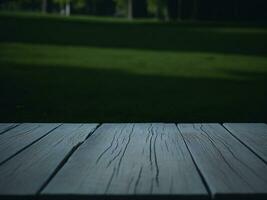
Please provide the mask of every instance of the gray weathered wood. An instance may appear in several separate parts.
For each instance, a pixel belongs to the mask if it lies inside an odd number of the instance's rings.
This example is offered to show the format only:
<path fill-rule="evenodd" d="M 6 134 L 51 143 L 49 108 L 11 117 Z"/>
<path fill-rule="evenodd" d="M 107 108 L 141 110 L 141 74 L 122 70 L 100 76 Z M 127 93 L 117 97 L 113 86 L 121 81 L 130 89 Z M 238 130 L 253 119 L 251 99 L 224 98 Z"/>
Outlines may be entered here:
<path fill-rule="evenodd" d="M 260 194 L 266 197 L 267 191 L 267 165 L 235 138 L 219 124 L 179 124 L 178 127 L 187 144 L 190 151 L 196 163 L 208 185 L 214 197 L 222 197 L 224 196 L 228 198 L 232 195 L 236 195 L 253 194 L 253 195 Z"/>
<path fill-rule="evenodd" d="M 96 128 L 97 124 L 64 124 L 53 131 L 34 144 L 0 166 L 0 196 L 9 195 L 33 195 L 37 193 L 55 171 L 57 167 L 61 165 L 64 159 L 72 150 L 75 146 L 84 141 L 89 134 Z"/>
<path fill-rule="evenodd" d="M 0 163 L 1 163 L 32 143 L 38 139 L 42 137 L 55 128 L 61 124 L 51 124 L 29 123 L 24 123 L 26 124 L 21 124 L 21 125 L 8 131 L 4 134 L 0 135 Z"/>
<path fill-rule="evenodd" d="M 7 131 L 8 130 L 13 128 L 17 126 L 19 124 L 15 123 L 0 123 L 0 134 L 1 134 Z"/>
<path fill-rule="evenodd" d="M 235 136 L 252 150 L 266 162 L 267 162 L 267 125 L 262 123 L 249 123 L 245 124 L 241 123 L 225 123 L 224 126 Z"/>
<path fill-rule="evenodd" d="M 184 142 L 175 124 L 104 124 L 97 129 L 89 139 L 78 148 L 68 161 L 47 186 L 42 193 L 44 195 L 65 195 L 69 194 L 76 195 L 125 195 L 146 195 L 150 194 L 155 195 L 185 195 L 199 197 L 209 197 Z"/>

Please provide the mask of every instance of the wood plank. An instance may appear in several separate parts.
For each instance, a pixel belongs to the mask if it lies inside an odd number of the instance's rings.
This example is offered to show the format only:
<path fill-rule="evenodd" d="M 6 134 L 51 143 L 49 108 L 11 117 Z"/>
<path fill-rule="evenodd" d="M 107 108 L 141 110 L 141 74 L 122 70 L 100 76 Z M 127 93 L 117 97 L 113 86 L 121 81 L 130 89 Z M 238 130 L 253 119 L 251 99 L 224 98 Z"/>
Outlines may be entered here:
<path fill-rule="evenodd" d="M 81 145 L 64 166 L 43 191 L 42 195 L 86 195 L 92 198 L 108 195 L 114 196 L 118 195 L 122 198 L 130 198 L 126 195 L 146 195 L 172 195 L 188 198 L 208 198 L 208 195 L 184 142 L 181 137 L 175 124 L 102 124 L 86 142 Z"/>
<path fill-rule="evenodd" d="M 0 123 L 0 134 L 2 134 L 7 131 L 17 126 L 19 124 L 17 123 Z"/>
<path fill-rule="evenodd" d="M 257 197 L 267 197 L 267 165 L 248 149 L 243 145 L 219 124 L 179 124 L 178 127 L 187 144 L 190 151 L 196 163 L 208 185 L 214 198 L 224 198 L 228 199 L 231 197 L 239 198 L 236 197 L 250 197 L 253 199 Z M 251 196 L 247 194 L 254 194 Z"/>
<path fill-rule="evenodd" d="M 245 124 L 241 123 L 225 123 L 224 126 L 235 136 L 246 145 L 254 152 L 266 162 L 267 162 L 267 125 L 262 123 L 249 123 Z"/>
<path fill-rule="evenodd" d="M 89 134 L 96 128 L 97 124 L 64 124 L 53 131 L 43 138 L 0 166 L 0 173 L 1 177 L 0 182 L 0 196 L 13 195 L 33 195 L 37 193 L 55 171 L 57 167 L 61 165 L 67 155 L 72 151 L 75 146 L 84 141 Z"/>
<path fill-rule="evenodd" d="M 61 124 L 51 124 L 29 123 L 24 123 L 19 126 L 8 131 L 4 134 L 0 135 L 0 163 L 4 162 L 6 160 L 28 146 L 35 141 L 44 136 L 50 131 L 59 126 Z"/>

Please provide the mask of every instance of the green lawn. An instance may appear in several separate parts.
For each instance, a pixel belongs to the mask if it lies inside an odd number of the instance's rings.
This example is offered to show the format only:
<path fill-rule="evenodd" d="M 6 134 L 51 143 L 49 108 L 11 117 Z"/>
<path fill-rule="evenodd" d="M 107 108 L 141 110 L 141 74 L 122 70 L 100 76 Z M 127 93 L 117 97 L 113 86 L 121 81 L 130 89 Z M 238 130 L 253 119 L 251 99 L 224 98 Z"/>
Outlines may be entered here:
<path fill-rule="evenodd" d="M 177 122 L 267 122 L 267 27 L 253 24 L 246 25 L 203 23 L 162 23 L 151 21 L 128 21 L 100 18 L 74 17 L 66 18 L 54 16 L 45 16 L 33 14 L 16 14 L 0 13 L 0 121 L 65 122 L 146 122 L 154 121 Z"/>

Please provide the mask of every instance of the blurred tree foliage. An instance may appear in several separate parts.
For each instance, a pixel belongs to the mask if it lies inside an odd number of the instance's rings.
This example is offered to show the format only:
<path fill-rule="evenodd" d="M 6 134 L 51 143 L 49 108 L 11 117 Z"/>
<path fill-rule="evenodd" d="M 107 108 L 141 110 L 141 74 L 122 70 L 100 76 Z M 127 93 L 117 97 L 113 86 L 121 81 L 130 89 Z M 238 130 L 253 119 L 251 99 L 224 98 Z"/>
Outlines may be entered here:
<path fill-rule="evenodd" d="M 104 16 L 119 16 L 123 17 L 131 14 L 133 18 L 137 18 L 156 17 L 163 20 L 213 20 L 232 21 L 236 20 L 267 21 L 267 0 L 188 0 L 0 0 L 0 10 L 17 10 L 40 11 L 54 13 L 58 12 L 65 13 L 70 12 L 76 14 L 103 15 Z"/>

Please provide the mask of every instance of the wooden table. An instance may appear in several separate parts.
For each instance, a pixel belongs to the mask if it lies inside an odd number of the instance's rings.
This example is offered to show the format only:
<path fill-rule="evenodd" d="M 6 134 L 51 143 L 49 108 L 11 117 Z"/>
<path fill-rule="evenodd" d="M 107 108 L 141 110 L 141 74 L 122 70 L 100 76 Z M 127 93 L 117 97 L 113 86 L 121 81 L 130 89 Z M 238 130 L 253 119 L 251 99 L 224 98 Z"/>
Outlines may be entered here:
<path fill-rule="evenodd" d="M 222 124 L 207 124 L 143 123 L 93 124 L 28 123 L 1 123 L 0 128 L 0 199 L 151 199 L 267 199 L 267 125 L 263 123 L 255 124 L 234 124 L 230 123 Z"/>

